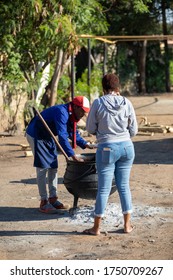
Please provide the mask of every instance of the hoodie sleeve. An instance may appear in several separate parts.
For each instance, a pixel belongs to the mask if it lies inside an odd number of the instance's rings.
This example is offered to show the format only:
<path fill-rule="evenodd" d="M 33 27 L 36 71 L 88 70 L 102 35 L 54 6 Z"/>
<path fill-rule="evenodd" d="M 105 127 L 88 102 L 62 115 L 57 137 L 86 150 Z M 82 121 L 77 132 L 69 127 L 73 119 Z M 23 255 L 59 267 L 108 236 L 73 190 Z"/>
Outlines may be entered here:
<path fill-rule="evenodd" d="M 136 135 L 138 131 L 138 125 L 135 112 L 134 108 L 131 102 L 128 100 L 130 109 L 129 112 L 130 110 L 128 121 L 128 127 L 131 138 L 132 137 Z"/>
<path fill-rule="evenodd" d="M 90 110 L 88 114 L 86 125 L 86 129 L 89 133 L 94 135 L 95 133 L 96 135 L 97 127 L 97 120 L 96 113 L 98 108 L 99 102 L 99 100 L 97 99 L 95 99 L 92 104 Z"/>

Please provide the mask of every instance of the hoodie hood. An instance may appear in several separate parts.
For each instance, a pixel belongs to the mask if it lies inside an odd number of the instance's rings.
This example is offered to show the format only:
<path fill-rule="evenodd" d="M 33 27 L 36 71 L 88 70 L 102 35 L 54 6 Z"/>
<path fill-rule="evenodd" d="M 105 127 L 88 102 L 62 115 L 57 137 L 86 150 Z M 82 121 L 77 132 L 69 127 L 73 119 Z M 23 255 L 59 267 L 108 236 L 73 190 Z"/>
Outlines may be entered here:
<path fill-rule="evenodd" d="M 123 96 L 115 95 L 107 94 L 109 95 L 105 95 L 100 98 L 102 103 L 108 112 L 112 115 L 117 115 L 117 113 L 119 113 L 122 109 L 123 111 L 124 106 L 126 105 L 126 101 L 124 97 Z"/>

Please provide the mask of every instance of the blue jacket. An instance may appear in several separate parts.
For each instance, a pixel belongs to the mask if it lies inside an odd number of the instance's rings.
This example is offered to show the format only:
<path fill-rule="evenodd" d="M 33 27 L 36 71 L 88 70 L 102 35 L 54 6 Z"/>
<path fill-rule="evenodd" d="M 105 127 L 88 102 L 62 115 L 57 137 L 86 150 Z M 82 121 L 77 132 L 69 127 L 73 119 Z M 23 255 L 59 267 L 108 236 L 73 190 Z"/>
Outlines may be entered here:
<path fill-rule="evenodd" d="M 34 160 L 34 166 L 42 168 L 57 168 L 58 165 L 57 160 L 57 148 L 55 142 L 41 121 L 38 116 L 37 116 L 32 119 L 27 128 L 26 133 L 34 138 L 35 149 Z M 70 118 L 69 107 L 69 103 L 65 104 L 53 106 L 42 111 L 41 115 L 44 119 L 54 135 L 58 137 L 58 141 L 66 153 L 69 158 L 75 154 L 70 144 L 68 139 L 72 139 L 73 128 L 73 124 Z M 77 130 L 76 135 L 76 144 L 84 150 L 87 142 L 81 137 Z"/>

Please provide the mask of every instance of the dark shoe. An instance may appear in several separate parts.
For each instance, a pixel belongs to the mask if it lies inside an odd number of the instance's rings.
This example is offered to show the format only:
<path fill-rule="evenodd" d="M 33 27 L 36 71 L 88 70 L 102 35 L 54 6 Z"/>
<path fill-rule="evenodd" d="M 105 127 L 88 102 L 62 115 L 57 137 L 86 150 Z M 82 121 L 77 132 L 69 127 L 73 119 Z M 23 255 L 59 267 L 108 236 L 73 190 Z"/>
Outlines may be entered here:
<path fill-rule="evenodd" d="M 57 212 L 56 208 L 55 208 L 46 200 L 41 200 L 39 211 L 43 213 L 50 214 L 58 213 Z"/>
<path fill-rule="evenodd" d="M 67 210 L 71 207 L 69 205 L 65 205 L 59 201 L 58 202 L 57 197 L 52 197 L 54 198 L 49 198 L 49 203 L 55 208 L 59 210 Z"/>

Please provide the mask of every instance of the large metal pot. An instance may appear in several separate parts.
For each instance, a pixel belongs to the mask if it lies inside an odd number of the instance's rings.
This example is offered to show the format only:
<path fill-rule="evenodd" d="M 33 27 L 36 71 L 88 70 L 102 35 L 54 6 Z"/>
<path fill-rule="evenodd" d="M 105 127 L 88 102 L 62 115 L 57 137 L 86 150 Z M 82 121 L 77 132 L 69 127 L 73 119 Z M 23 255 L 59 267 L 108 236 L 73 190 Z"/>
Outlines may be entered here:
<path fill-rule="evenodd" d="M 96 199 L 97 189 L 98 176 L 97 174 L 95 158 L 95 153 L 90 153 L 88 154 L 81 154 L 80 156 L 86 160 L 85 162 L 77 162 L 70 160 L 67 161 L 67 165 L 66 170 L 64 176 L 64 184 L 69 193 L 71 193 L 74 197 L 74 199 L 73 208 L 77 208 L 78 199 L 81 198 L 90 200 L 91 199 Z M 113 179 L 112 188 L 110 194 L 110 195 L 114 193 L 116 191 L 116 187 Z"/>

